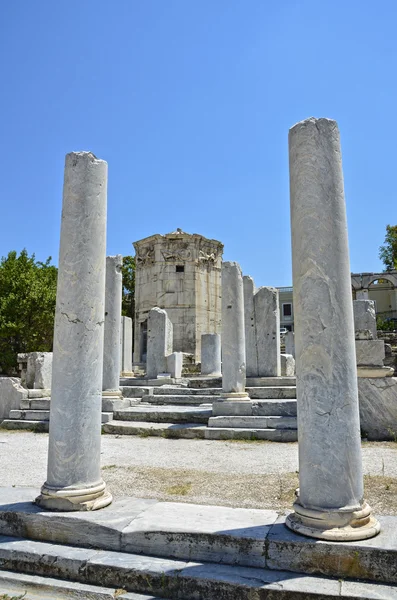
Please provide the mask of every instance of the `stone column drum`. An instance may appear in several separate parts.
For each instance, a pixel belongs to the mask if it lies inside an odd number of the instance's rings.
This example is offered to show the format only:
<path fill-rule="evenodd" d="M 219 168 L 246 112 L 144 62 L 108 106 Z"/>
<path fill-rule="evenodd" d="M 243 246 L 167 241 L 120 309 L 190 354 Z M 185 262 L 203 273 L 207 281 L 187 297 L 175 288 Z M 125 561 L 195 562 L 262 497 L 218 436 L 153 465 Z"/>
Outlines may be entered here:
<path fill-rule="evenodd" d="M 348 241 L 339 133 L 336 121 L 311 118 L 297 124 L 289 132 L 289 143 L 292 245 L 299 446 L 299 475 L 300 485 L 293 513 L 287 517 L 287 526 L 297 532 L 312 537 L 330 540 L 356 540 L 369 538 L 377 534 L 381 528 L 363 498 L 363 481 L 356 366 Z"/>
<path fill-rule="evenodd" d="M 103 363 L 103 377 L 102 384 L 103 396 L 110 397 L 121 397 L 120 384 L 120 346 L 121 324 L 122 290 L 122 255 L 106 256 L 105 300 L 104 346 Z"/>
<path fill-rule="evenodd" d="M 222 386 L 223 390 L 222 397 L 228 400 L 249 400 L 248 394 L 245 392 L 246 378 L 245 345 L 244 312 L 243 280 L 240 266 L 235 262 L 223 262 L 222 267 Z"/>
<path fill-rule="evenodd" d="M 204 375 L 221 376 L 221 337 L 219 333 L 201 334 L 201 374 Z"/>
<path fill-rule="evenodd" d="M 98 159 L 90 152 L 72 153 L 66 155 L 55 322 L 47 479 L 35 503 L 46 509 L 63 511 L 94 510 L 108 505 L 113 500 L 101 477 L 100 462 L 101 432 L 102 373 L 104 318 L 106 236 L 107 162 Z"/>

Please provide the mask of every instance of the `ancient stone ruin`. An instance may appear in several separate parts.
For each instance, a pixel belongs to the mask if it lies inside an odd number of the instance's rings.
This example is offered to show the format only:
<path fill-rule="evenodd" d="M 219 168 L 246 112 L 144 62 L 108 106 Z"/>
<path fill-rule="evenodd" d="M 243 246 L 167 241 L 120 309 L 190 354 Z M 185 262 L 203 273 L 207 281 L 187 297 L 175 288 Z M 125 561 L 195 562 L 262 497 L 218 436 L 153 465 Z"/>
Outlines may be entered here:
<path fill-rule="evenodd" d="M 363 299 L 352 304 L 339 131 L 335 121 L 311 118 L 295 125 L 289 135 L 295 334 L 288 337 L 283 369 L 288 370 L 295 355 L 297 376 L 282 376 L 277 291 L 269 286 L 255 290 L 252 279 L 244 278 L 237 262 L 222 263 L 222 331 L 198 331 L 205 357 L 202 376 L 182 377 L 182 352 L 175 345 L 172 320 L 164 308 L 152 307 L 147 310 L 147 377 L 119 377 L 120 372 L 133 373 L 122 349 L 130 325 L 120 320 L 120 257 L 105 257 L 107 163 L 84 151 L 66 156 L 54 346 L 50 398 L 39 396 L 39 375 L 31 376 L 33 356 L 21 357 L 27 388 L 9 378 L 14 394 L 22 394 L 20 412 L 34 412 L 33 401 L 48 402 L 50 415 L 47 479 L 41 489 L 15 488 L 0 490 L 1 570 L 45 577 L 40 586 L 80 585 L 102 586 L 99 597 L 140 598 L 182 598 L 192 600 L 291 598 L 374 598 L 391 599 L 395 593 L 397 518 L 376 518 L 364 498 L 360 434 L 364 418 L 359 397 L 374 394 L 385 404 L 384 388 L 394 394 L 397 381 L 390 368 L 383 365 L 384 347 L 378 342 L 372 305 Z M 291 511 L 283 516 L 274 511 L 183 504 L 127 497 L 114 501 L 100 473 L 101 432 L 128 434 L 143 414 L 155 431 L 180 431 L 182 436 L 217 439 L 262 439 L 299 442 L 299 488 Z M 101 428 L 104 400 L 122 403 L 109 405 L 113 418 Z M 141 249 L 140 259 L 154 263 L 149 243 L 145 255 Z M 165 415 L 179 420 L 176 424 L 164 421 Z M 175 257 L 174 245 L 163 258 Z M 199 422 L 185 421 L 193 415 Z M 109 348 L 104 356 L 104 338 Z"/>

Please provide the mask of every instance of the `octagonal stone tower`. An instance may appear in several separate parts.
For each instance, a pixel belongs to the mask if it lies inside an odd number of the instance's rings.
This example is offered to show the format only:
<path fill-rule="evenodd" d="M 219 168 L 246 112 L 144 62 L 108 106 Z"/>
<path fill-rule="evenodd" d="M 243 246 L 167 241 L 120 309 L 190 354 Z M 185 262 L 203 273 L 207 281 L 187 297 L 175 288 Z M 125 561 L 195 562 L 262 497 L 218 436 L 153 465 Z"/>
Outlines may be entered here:
<path fill-rule="evenodd" d="M 201 349 L 201 335 L 207 333 L 221 333 L 221 271 L 223 244 L 216 240 L 208 239 L 198 234 L 188 234 L 177 228 L 175 232 L 163 235 L 157 234 L 133 243 L 136 253 L 135 310 L 134 363 L 143 363 L 146 359 L 147 337 L 147 320 L 149 311 L 154 307 L 165 309 L 173 325 L 173 351 L 193 354 L 196 362 L 200 361 Z"/>

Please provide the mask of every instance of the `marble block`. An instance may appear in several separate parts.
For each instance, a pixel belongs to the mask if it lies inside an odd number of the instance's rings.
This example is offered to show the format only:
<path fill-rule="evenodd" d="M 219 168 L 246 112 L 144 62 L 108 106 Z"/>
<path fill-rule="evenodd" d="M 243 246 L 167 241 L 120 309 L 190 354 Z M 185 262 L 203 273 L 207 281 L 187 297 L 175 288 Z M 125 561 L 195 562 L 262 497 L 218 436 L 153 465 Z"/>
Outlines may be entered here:
<path fill-rule="evenodd" d="M 383 366 L 383 363 L 385 356 L 384 340 L 356 340 L 355 344 L 356 346 L 356 358 L 358 366 Z"/>
<path fill-rule="evenodd" d="M 281 376 L 284 376 L 291 377 L 295 375 L 295 360 L 293 356 L 289 354 L 282 354 L 280 355 L 281 361 Z"/>
<path fill-rule="evenodd" d="M 364 330 L 370 331 L 372 334 L 372 338 L 366 338 L 376 340 L 377 338 L 376 314 L 374 301 L 366 299 L 353 300 L 354 322 L 354 326 L 356 335 L 356 339 L 360 339 L 360 332 Z"/>
<path fill-rule="evenodd" d="M 171 374 L 171 378 L 182 378 L 183 356 L 183 352 L 174 352 L 166 357 L 167 363 L 167 372 Z"/>

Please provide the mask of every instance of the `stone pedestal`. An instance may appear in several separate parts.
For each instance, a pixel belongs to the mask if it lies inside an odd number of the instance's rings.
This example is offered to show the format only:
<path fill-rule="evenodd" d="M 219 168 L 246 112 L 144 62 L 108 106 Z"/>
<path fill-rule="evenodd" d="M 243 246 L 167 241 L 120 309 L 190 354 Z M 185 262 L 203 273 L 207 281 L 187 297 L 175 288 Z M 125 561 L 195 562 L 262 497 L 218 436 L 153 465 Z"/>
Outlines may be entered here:
<path fill-rule="evenodd" d="M 357 381 L 349 257 L 339 133 L 336 121 L 311 118 L 297 124 L 290 130 L 289 141 L 292 247 L 297 386 L 299 451 L 299 475 L 300 485 L 293 513 L 288 516 L 287 526 L 297 532 L 315 538 L 334 540 L 357 540 L 375 536 L 381 528 L 363 497 L 363 483 Z"/>
<path fill-rule="evenodd" d="M 161 373 L 167 373 L 167 356 L 173 352 L 173 326 L 165 310 L 156 307 L 150 310 L 148 319 L 147 358 L 147 378 L 154 379 Z"/>
<path fill-rule="evenodd" d="M 240 266 L 235 262 L 223 262 L 222 267 L 222 390 L 222 397 L 228 400 L 240 400 L 245 399 L 249 401 L 248 395 L 245 391 L 246 379 L 245 348 L 244 310 L 243 280 Z"/>
<path fill-rule="evenodd" d="M 55 322 L 47 479 L 36 502 L 41 507 L 57 511 L 95 510 L 108 505 L 112 499 L 101 476 L 100 463 L 103 343 L 104 323 L 106 220 L 107 163 L 96 158 L 91 152 L 70 153 L 66 157 Z"/>
<path fill-rule="evenodd" d="M 167 367 L 166 371 L 171 375 L 171 378 L 178 379 L 182 377 L 183 357 L 183 352 L 173 352 L 166 357 L 167 363 Z"/>
<path fill-rule="evenodd" d="M 122 255 L 106 256 L 105 302 L 104 344 L 103 365 L 103 379 L 102 384 L 103 396 L 114 396 L 121 397 L 121 392 L 119 388 L 120 372 L 120 339 L 121 321 L 122 289 Z"/>
<path fill-rule="evenodd" d="M 201 339 L 201 375 L 221 376 L 221 335 L 216 333 L 214 334 L 202 334 Z"/>
<path fill-rule="evenodd" d="M 132 333 L 132 319 L 122 315 L 121 320 L 120 352 L 120 369 L 122 377 L 133 377 L 134 375 L 132 367 L 132 342 L 133 338 Z"/>

